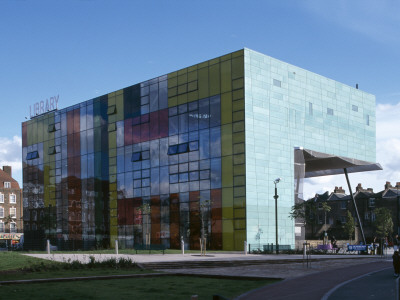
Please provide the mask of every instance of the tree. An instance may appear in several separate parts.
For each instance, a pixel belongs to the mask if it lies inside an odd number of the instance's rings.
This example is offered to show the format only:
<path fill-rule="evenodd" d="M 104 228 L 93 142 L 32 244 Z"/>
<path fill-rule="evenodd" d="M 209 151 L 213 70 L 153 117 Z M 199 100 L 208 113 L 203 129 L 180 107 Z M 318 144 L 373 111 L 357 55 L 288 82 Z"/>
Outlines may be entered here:
<path fill-rule="evenodd" d="M 327 213 L 331 211 L 331 207 L 328 203 L 327 205 L 327 202 L 322 202 L 322 209 L 324 212 L 324 222 L 325 232 L 326 230 L 326 225 Z"/>
<path fill-rule="evenodd" d="M 355 231 L 355 228 L 354 219 L 350 211 L 348 209 L 347 212 L 347 218 L 346 222 L 343 226 L 343 229 L 345 233 L 349 238 L 351 244 L 351 242 L 352 238 Z"/>
<path fill-rule="evenodd" d="M 137 210 L 142 216 L 142 220 L 143 232 L 145 239 L 144 245 L 149 245 L 150 243 L 150 230 L 149 219 L 151 212 L 151 206 L 148 204 L 146 203 L 142 205 L 138 207 L 137 206 Z"/>
<path fill-rule="evenodd" d="M 296 219 L 298 220 L 302 220 L 304 226 L 312 222 L 312 217 L 315 212 L 315 206 L 313 201 L 302 201 L 304 202 L 297 203 L 293 206 L 292 206 L 290 214 L 289 212 L 289 216 L 292 220 Z"/>
<path fill-rule="evenodd" d="M 376 235 L 381 238 L 385 238 L 393 233 L 393 222 L 391 212 L 389 209 L 382 207 L 381 208 L 377 208 L 375 211 L 376 218 L 374 223 Z"/>

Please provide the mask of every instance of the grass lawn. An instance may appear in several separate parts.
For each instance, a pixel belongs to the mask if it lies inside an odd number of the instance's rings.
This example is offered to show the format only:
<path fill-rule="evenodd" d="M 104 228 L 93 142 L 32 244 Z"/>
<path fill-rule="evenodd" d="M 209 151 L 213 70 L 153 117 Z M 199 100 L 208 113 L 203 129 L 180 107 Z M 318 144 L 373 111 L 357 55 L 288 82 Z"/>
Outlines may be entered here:
<path fill-rule="evenodd" d="M 233 298 L 250 290 L 275 282 L 277 280 L 241 280 L 210 278 L 187 276 L 164 276 L 162 277 L 138 278 L 103 280 L 77 281 L 70 282 L 5 285 L 1 286 L 1 295 L 12 295 L 13 300 L 18 299 L 86 299 L 165 299 L 190 299 L 191 295 L 199 295 L 199 299 L 210 299 L 216 294 L 229 298 Z M 111 267 L 104 266 L 88 268 L 77 265 L 77 269 L 68 269 L 58 268 L 61 264 L 66 264 L 29 257 L 17 252 L 1 252 L 0 257 L 0 280 L 11 280 L 45 278 L 77 277 L 124 274 L 144 274 L 152 271 L 142 271 L 133 265 L 118 269 Z M 23 268 L 32 268 L 28 272 L 20 270 Z"/>
<path fill-rule="evenodd" d="M 170 276 L 166 277 L 138 278 L 109 280 L 89 281 L 78 281 L 62 283 L 48 283 L 2 286 L 1 291 L 3 295 L 12 295 L 12 299 L 28 299 L 32 300 L 45 298 L 50 299 L 141 299 L 190 299 L 191 295 L 198 295 L 200 299 L 212 299 L 213 294 L 217 294 L 229 298 L 233 298 L 247 291 L 275 282 L 270 280 L 238 280 L 207 278 L 175 276 Z"/>

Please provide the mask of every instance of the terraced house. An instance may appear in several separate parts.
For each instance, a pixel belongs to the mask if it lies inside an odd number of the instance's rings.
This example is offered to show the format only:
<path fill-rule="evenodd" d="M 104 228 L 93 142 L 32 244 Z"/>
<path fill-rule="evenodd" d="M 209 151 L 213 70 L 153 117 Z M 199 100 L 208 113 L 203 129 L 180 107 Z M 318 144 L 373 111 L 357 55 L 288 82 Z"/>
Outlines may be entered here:
<path fill-rule="evenodd" d="M 198 249 L 201 233 L 207 234 L 207 244 L 210 249 L 242 250 L 245 241 L 250 244 L 275 244 L 278 229 L 278 244 L 295 247 L 295 224 L 288 216 L 296 197 L 301 196 L 302 178 L 343 172 L 344 165 L 351 172 L 377 169 L 375 162 L 375 97 L 362 91 L 251 50 L 244 49 L 148 80 L 72 106 L 35 116 L 22 124 L 23 148 L 24 226 L 27 233 L 26 242 L 50 238 L 54 244 L 71 248 L 113 247 L 116 239 L 121 247 L 131 247 L 136 243 L 162 244 L 171 248 L 179 248 L 182 239 L 188 249 Z M 274 197 L 274 179 L 281 178 L 277 188 L 279 196 L 276 208 Z"/>

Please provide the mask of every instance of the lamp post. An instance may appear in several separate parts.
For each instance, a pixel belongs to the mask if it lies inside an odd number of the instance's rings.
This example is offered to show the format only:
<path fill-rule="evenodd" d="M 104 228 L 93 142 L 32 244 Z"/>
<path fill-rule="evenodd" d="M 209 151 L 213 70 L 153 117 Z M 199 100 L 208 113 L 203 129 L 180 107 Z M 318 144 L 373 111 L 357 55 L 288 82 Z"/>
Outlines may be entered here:
<path fill-rule="evenodd" d="M 279 183 L 281 179 L 282 178 L 278 178 L 274 180 L 275 189 L 275 193 L 274 197 L 275 201 L 275 216 L 276 234 L 276 254 L 279 254 L 278 235 L 278 209 L 277 200 L 279 197 L 277 193 L 277 183 Z"/>

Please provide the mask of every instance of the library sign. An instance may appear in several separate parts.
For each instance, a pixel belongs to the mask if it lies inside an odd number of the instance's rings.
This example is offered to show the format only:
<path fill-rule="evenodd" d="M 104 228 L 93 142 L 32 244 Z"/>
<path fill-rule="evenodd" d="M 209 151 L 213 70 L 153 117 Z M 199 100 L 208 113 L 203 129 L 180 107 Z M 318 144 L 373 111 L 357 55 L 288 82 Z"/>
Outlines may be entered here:
<path fill-rule="evenodd" d="M 0 240 L 5 240 L 3 239 L 11 240 L 9 239 L 16 240 L 20 240 L 21 236 L 23 236 L 23 234 L 21 233 L 0 233 Z"/>
<path fill-rule="evenodd" d="M 55 96 L 54 96 L 42 101 L 34 103 L 34 104 L 29 106 L 30 116 L 30 118 L 43 114 L 50 111 L 55 110 L 58 108 L 59 95 Z"/>

